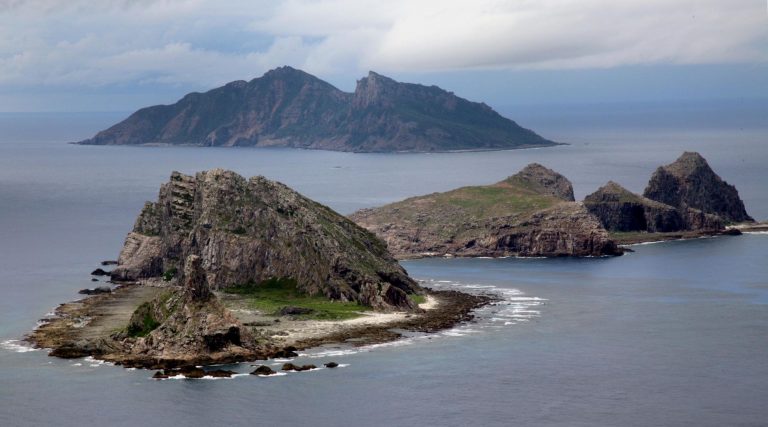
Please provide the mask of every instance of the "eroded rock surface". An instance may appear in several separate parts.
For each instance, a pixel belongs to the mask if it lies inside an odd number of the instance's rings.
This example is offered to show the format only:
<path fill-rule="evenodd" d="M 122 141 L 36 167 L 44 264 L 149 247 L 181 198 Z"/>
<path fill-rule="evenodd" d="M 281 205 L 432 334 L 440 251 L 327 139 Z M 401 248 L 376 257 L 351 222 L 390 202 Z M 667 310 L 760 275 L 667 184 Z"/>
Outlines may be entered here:
<path fill-rule="evenodd" d="M 473 256 L 588 256 L 615 255 L 621 252 L 597 219 L 586 210 L 582 204 L 569 201 L 573 199 L 572 185 L 565 177 L 538 164 L 531 164 L 520 172 L 494 185 L 462 188 L 447 192 L 416 197 L 374 209 L 365 209 L 352 214 L 351 218 L 384 239 L 395 256 L 403 258 L 440 255 Z"/>
<path fill-rule="evenodd" d="M 127 238 L 112 276 L 113 280 L 135 280 L 154 277 L 169 280 L 183 280 L 182 267 L 184 259 L 191 255 L 199 256 L 206 283 L 214 290 L 276 278 L 295 280 L 299 289 L 311 295 L 322 295 L 333 300 L 354 301 L 379 309 L 415 309 L 407 294 L 421 292 L 419 287 L 388 252 L 385 244 L 374 235 L 328 208 L 304 197 L 282 184 L 259 177 L 246 179 L 233 172 L 218 169 L 190 176 L 174 172 L 169 183 L 163 184 L 157 203 L 147 203 Z"/>
<path fill-rule="evenodd" d="M 682 211 L 695 210 L 688 213 L 691 226 L 705 224 L 712 219 L 706 218 L 706 214 L 718 216 L 724 223 L 736 223 L 754 220 L 748 215 L 736 188 L 721 179 L 711 168 L 707 162 L 698 152 L 684 152 L 674 163 L 659 167 L 654 173 L 644 192 L 644 196 L 650 199 L 676 207 Z M 695 211 L 700 211 L 703 215 Z"/>

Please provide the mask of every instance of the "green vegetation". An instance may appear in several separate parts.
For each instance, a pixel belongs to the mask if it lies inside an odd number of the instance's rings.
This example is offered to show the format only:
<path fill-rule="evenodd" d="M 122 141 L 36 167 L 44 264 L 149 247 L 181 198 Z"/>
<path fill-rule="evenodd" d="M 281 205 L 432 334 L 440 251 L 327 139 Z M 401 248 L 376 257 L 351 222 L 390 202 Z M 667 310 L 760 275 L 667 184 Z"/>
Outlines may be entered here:
<path fill-rule="evenodd" d="M 409 295 L 409 297 L 413 303 L 418 304 L 416 305 L 426 302 L 427 299 L 426 296 L 422 295 L 418 295 L 412 294 L 414 295 Z"/>
<path fill-rule="evenodd" d="M 175 277 L 177 273 L 177 269 L 176 267 L 172 267 L 164 272 L 162 277 L 164 281 L 169 281 Z"/>
<path fill-rule="evenodd" d="M 227 288 L 224 292 L 240 295 L 246 298 L 251 307 L 269 315 L 277 315 L 281 309 L 288 306 L 304 308 L 314 310 L 309 314 L 296 316 L 300 318 L 322 320 L 345 320 L 360 316 L 362 311 L 370 311 L 370 307 L 363 306 L 355 302 L 343 302 L 333 301 L 321 296 L 311 296 L 298 290 L 296 281 L 289 278 L 272 278 L 258 283 L 248 283 Z"/>
<path fill-rule="evenodd" d="M 137 308 L 132 317 L 131 322 L 127 328 L 127 332 L 130 337 L 143 337 L 147 336 L 151 332 L 162 324 L 154 318 L 152 314 L 152 307 L 149 302 L 145 302 Z"/>

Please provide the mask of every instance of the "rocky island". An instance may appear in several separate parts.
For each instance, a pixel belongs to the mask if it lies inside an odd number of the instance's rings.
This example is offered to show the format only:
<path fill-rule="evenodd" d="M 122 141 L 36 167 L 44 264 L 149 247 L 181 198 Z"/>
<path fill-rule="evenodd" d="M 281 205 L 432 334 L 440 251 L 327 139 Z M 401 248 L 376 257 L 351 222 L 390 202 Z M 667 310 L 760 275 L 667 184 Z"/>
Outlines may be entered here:
<path fill-rule="evenodd" d="M 376 236 L 328 208 L 301 195 L 282 184 L 259 177 L 246 179 L 230 171 L 213 170 L 190 176 L 173 172 L 170 181 L 162 186 L 157 202 L 147 202 L 127 238 L 115 268 L 109 274 L 117 287 L 59 307 L 56 314 L 28 337 L 36 346 L 53 349 L 50 355 L 64 357 L 90 356 L 128 366 L 162 368 L 253 360 L 292 354 L 296 349 L 354 338 L 357 344 L 394 339 L 400 335 L 391 328 L 430 331 L 450 326 L 471 316 L 470 311 L 488 299 L 456 292 L 430 291 L 411 279 Z"/>
<path fill-rule="evenodd" d="M 653 174 L 642 196 L 630 192 L 615 182 L 610 182 L 585 198 L 584 203 L 589 212 L 596 216 L 615 240 L 624 243 L 631 243 L 727 233 L 738 233 L 737 228 L 726 228 L 735 224 L 752 222 L 735 187 L 722 180 L 699 153 L 685 152 L 675 162 L 658 168 Z"/>
<path fill-rule="evenodd" d="M 270 71 L 250 81 L 236 81 L 204 93 L 190 93 L 173 105 L 161 105 L 140 109 L 123 121 L 79 143 L 94 145 L 130 145 L 271 146 L 361 152 L 418 152 L 468 150 L 498 150 L 558 145 L 500 115 L 487 105 L 466 100 L 436 86 L 402 83 L 373 72 L 358 81 L 354 93 L 344 92 L 308 73 L 285 66 Z"/>
<path fill-rule="evenodd" d="M 428 256 L 542 256 L 546 257 L 619 255 L 624 250 L 618 246 L 624 244 L 724 234 L 739 234 L 739 228 L 730 225 L 751 221 L 735 188 L 718 177 L 699 153 L 686 152 L 672 164 L 660 167 L 653 174 L 643 196 L 634 194 L 612 181 L 586 197 L 583 202 L 575 202 L 571 183 L 563 175 L 538 164 L 530 164 L 517 174 L 493 185 L 465 187 L 446 192 L 415 197 L 373 209 L 363 209 L 349 216 L 353 221 L 379 235 L 397 258 L 414 258 Z"/>
<path fill-rule="evenodd" d="M 395 256 L 401 258 L 450 255 L 455 256 L 597 256 L 622 254 L 620 250 L 597 219 L 580 203 L 575 202 L 572 185 L 569 180 L 557 172 L 535 163 L 529 165 L 518 173 L 492 185 L 465 187 L 447 192 L 415 197 L 374 209 L 363 209 L 349 216 L 357 223 L 375 233 L 385 241 Z"/>

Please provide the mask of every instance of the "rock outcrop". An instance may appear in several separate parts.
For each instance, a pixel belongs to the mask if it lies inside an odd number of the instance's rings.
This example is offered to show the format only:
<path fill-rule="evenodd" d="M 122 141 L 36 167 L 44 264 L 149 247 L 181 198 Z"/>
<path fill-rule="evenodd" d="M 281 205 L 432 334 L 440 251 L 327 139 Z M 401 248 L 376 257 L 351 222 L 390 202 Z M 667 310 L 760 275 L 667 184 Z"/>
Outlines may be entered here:
<path fill-rule="evenodd" d="M 589 212 L 597 217 L 605 228 L 610 231 L 625 232 L 641 231 L 654 232 L 670 232 L 684 230 L 687 226 L 687 221 L 676 208 L 632 193 L 613 181 L 609 181 L 607 184 L 585 198 L 584 205 Z"/>
<path fill-rule="evenodd" d="M 614 182 L 610 182 L 585 198 L 584 205 L 594 215 L 598 218 L 606 229 L 613 232 L 647 232 L 651 233 L 688 232 L 696 232 L 710 234 L 724 231 L 726 223 L 752 221 L 746 212 L 743 201 L 739 198 L 737 190 L 717 176 L 700 154 L 691 152 L 686 152 L 672 164 L 660 167 L 653 174 L 643 196 L 632 193 Z"/>
<path fill-rule="evenodd" d="M 236 81 L 204 93 L 190 93 L 173 105 L 159 105 L 138 110 L 125 120 L 80 143 L 102 145 L 169 144 L 211 146 L 278 146 L 360 152 L 433 151 L 480 149 L 505 149 L 557 145 L 500 115 L 485 104 L 470 102 L 435 86 L 400 83 L 373 72 L 358 81 L 355 93 L 346 93 L 313 76 L 290 67 L 280 67 L 250 81 Z"/>
<path fill-rule="evenodd" d="M 747 214 L 744 204 L 735 187 L 722 180 L 711 168 L 707 162 L 699 153 L 691 152 L 685 152 L 676 161 L 671 164 L 659 167 L 654 173 L 644 192 L 644 196 L 649 199 L 673 206 L 685 212 L 691 227 L 707 227 L 714 219 L 706 216 L 711 215 L 719 217 L 724 223 L 736 223 L 754 220 Z"/>
<path fill-rule="evenodd" d="M 150 301 L 139 306 L 134 312 L 126 328 L 112 336 L 124 350 L 113 355 L 105 355 L 106 360 L 112 358 L 128 364 L 134 363 L 145 364 L 147 360 L 167 360 L 190 361 L 209 360 L 213 363 L 218 362 L 246 360 L 256 356 L 257 345 L 248 332 L 240 323 L 218 300 L 209 287 L 202 266 L 202 259 L 195 255 L 189 255 L 186 260 L 184 270 L 184 283 L 181 290 L 170 289 Z"/>
<path fill-rule="evenodd" d="M 288 279 L 296 282 L 297 289 L 311 295 L 342 301 L 353 301 L 382 310 L 415 308 L 408 294 L 421 293 L 420 288 L 387 251 L 386 245 L 374 235 L 328 208 L 304 197 L 282 184 L 259 177 L 246 179 L 232 172 L 217 169 L 189 176 L 174 172 L 169 182 L 163 185 L 157 202 L 146 204 L 127 238 L 112 276 L 112 280 L 127 281 L 156 277 L 171 280 L 187 280 L 187 272 L 182 270 L 184 261 L 191 255 L 199 256 L 202 268 L 194 272 L 205 276 L 204 282 L 214 290 L 245 284 L 257 284 L 272 279 Z"/>
<path fill-rule="evenodd" d="M 534 163 L 519 173 L 493 185 L 462 188 L 447 192 L 415 197 L 378 208 L 361 210 L 351 215 L 353 220 L 372 231 L 385 240 L 396 257 L 404 258 L 443 255 L 468 256 L 587 256 L 616 255 L 621 253 L 599 221 L 579 203 L 572 202 L 573 192 L 570 182 L 559 174 Z"/>
<path fill-rule="evenodd" d="M 574 192 L 571 182 L 564 176 L 537 163 L 533 163 L 528 165 L 518 173 L 508 179 L 521 186 L 526 187 L 538 193 L 551 195 L 558 198 L 568 201 L 575 201 Z"/>

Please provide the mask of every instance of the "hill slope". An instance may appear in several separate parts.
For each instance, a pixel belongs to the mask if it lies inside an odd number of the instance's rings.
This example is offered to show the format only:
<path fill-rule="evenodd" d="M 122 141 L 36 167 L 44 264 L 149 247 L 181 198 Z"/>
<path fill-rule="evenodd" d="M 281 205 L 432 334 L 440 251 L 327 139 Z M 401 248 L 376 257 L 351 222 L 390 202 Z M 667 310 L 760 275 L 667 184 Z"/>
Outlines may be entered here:
<path fill-rule="evenodd" d="M 396 257 L 404 258 L 447 254 L 461 256 L 579 256 L 612 255 L 621 253 L 596 218 L 587 212 L 581 204 L 572 202 L 573 194 L 572 186 L 564 176 L 533 163 L 517 174 L 495 184 L 484 186 L 465 187 L 446 192 L 416 197 L 373 209 L 364 209 L 351 215 L 351 219 L 372 231 L 382 238 Z"/>
<path fill-rule="evenodd" d="M 157 202 L 146 204 L 127 239 L 111 277 L 115 280 L 131 280 L 164 276 L 168 279 L 182 274 L 183 262 L 190 254 L 201 257 L 207 285 L 216 290 L 251 284 L 256 285 L 271 280 L 287 280 L 295 283 L 298 290 L 310 295 L 321 295 L 333 300 L 352 301 L 379 309 L 414 309 L 414 304 L 406 295 L 421 292 L 419 287 L 389 254 L 383 242 L 370 233 L 329 208 L 304 197 L 282 184 L 259 177 L 246 179 L 230 171 L 215 169 L 189 176 L 174 172 L 169 183 L 163 185 Z"/>
<path fill-rule="evenodd" d="M 160 105 L 140 109 L 123 121 L 79 143 L 97 145 L 128 145 L 159 144 L 213 146 L 276 146 L 358 152 L 437 151 L 484 149 L 508 149 L 557 145 L 497 113 L 485 104 L 467 101 L 435 86 L 401 83 L 372 72 L 357 82 L 355 93 L 346 93 L 307 73 L 288 67 L 280 67 L 250 81 L 236 81 L 204 93 L 190 93 L 173 105 Z"/>

